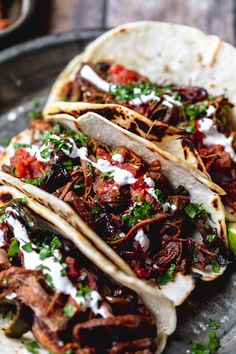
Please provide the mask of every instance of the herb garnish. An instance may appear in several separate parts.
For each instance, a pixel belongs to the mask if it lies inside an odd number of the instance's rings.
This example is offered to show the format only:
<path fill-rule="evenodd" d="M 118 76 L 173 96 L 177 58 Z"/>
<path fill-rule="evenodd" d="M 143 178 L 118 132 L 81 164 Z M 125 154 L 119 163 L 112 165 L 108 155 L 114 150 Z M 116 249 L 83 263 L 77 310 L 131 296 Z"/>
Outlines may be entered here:
<path fill-rule="evenodd" d="M 84 285 L 80 283 L 78 285 L 78 289 L 76 295 L 78 297 L 84 297 L 91 294 L 92 290 L 91 288 L 86 285 Z"/>
<path fill-rule="evenodd" d="M 12 257 L 16 256 L 19 252 L 19 243 L 17 239 L 13 239 L 10 244 L 8 251 L 8 257 Z"/>
<path fill-rule="evenodd" d="M 170 282 L 174 281 L 174 273 L 177 267 L 175 264 L 171 264 L 167 271 L 162 275 L 160 275 L 157 279 L 157 283 L 160 285 L 164 285 Z"/>
<path fill-rule="evenodd" d="M 142 204 L 138 204 L 134 206 L 130 213 L 131 214 L 124 214 L 122 217 L 123 220 L 128 223 L 129 226 L 132 227 L 138 223 L 141 219 L 142 220 L 153 217 L 152 216 L 152 208 L 150 203 L 146 201 Z"/>
<path fill-rule="evenodd" d="M 142 95 L 148 95 L 152 92 L 154 91 L 156 95 L 157 94 L 158 94 L 157 86 L 151 82 L 143 81 L 144 82 L 127 85 L 110 85 L 109 92 L 115 99 L 116 100 L 122 103 L 124 103 L 132 100 L 136 98 L 141 98 Z"/>
<path fill-rule="evenodd" d="M 40 353 L 39 352 L 38 349 L 40 348 L 37 342 L 33 341 L 29 342 L 25 342 L 24 345 L 26 349 L 29 353 L 36 354 Z"/>
<path fill-rule="evenodd" d="M 100 207 L 96 206 L 97 207 L 92 208 L 91 212 L 92 216 L 97 216 L 98 215 L 100 211 Z"/>
<path fill-rule="evenodd" d="M 157 197 L 158 201 L 162 204 L 164 203 L 166 199 L 164 193 L 159 189 L 155 189 L 155 191 L 154 191 Z"/>
<path fill-rule="evenodd" d="M 81 189 L 85 189 L 85 184 L 83 183 L 79 184 L 74 184 L 73 188 L 76 190 Z"/>
<path fill-rule="evenodd" d="M 2 146 L 7 147 L 9 145 L 10 141 L 10 139 L 4 138 L 1 143 Z"/>
<path fill-rule="evenodd" d="M 216 260 L 214 260 L 212 264 L 212 269 L 214 273 L 219 273 L 220 271 L 220 266 L 218 261 Z"/>
<path fill-rule="evenodd" d="M 15 150 L 17 150 L 21 148 L 32 148 L 32 145 L 28 144 L 20 143 L 14 143 L 13 146 Z"/>
<path fill-rule="evenodd" d="M 114 170 L 109 170 L 111 171 L 104 172 L 100 174 L 100 179 L 102 179 L 107 178 L 109 182 L 112 182 L 114 178 L 114 174 L 113 176 Z"/>
<path fill-rule="evenodd" d="M 25 181 L 26 183 L 38 186 L 42 186 L 45 180 L 45 178 L 47 175 L 45 174 L 44 176 L 33 179 L 26 179 Z"/>
<path fill-rule="evenodd" d="M 217 352 L 220 347 L 220 341 L 216 333 L 216 330 L 220 328 L 220 324 L 211 319 L 210 319 L 208 323 L 208 326 L 211 331 L 209 332 L 208 339 L 208 343 L 206 344 L 192 342 L 191 350 L 191 354 L 213 354 L 217 353 Z"/>
<path fill-rule="evenodd" d="M 40 152 L 40 154 L 43 159 L 47 159 L 49 157 L 50 153 L 50 152 L 49 148 L 46 148 Z"/>
<path fill-rule="evenodd" d="M 202 204 L 193 203 L 190 203 L 185 207 L 185 211 L 188 216 L 192 219 L 198 219 L 202 217 L 206 217 L 211 218 L 211 214 L 206 211 Z"/>
<path fill-rule="evenodd" d="M 32 250 L 32 242 L 27 242 L 29 243 L 25 243 L 22 247 L 22 249 L 29 253 L 32 252 L 33 248 Z"/>
<path fill-rule="evenodd" d="M 74 305 L 70 304 L 66 304 L 68 305 L 64 306 L 63 310 L 65 314 L 68 318 L 72 318 L 75 314 L 77 310 L 77 309 Z"/>
<path fill-rule="evenodd" d="M 8 215 L 6 214 L 4 214 L 0 216 L 0 226 L 8 217 Z"/>

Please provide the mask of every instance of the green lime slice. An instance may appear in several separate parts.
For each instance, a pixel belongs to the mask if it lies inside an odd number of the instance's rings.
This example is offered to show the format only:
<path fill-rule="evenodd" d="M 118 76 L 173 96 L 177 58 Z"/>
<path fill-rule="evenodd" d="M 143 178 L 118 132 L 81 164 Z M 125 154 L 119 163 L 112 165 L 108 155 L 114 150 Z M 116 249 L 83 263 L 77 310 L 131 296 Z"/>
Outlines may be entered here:
<path fill-rule="evenodd" d="M 229 223 L 228 226 L 228 239 L 230 248 L 234 255 L 236 256 L 236 223 Z"/>

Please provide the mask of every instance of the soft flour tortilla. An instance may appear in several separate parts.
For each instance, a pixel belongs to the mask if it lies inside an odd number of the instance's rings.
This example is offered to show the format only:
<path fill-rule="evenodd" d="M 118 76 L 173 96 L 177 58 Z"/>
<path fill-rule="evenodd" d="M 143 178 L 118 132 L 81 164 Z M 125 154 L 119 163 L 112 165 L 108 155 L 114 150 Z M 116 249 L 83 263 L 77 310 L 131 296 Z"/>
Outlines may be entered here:
<path fill-rule="evenodd" d="M 156 353 L 161 353 L 165 346 L 167 337 L 176 329 L 176 312 L 171 302 L 166 297 L 161 294 L 159 290 L 145 284 L 141 281 L 126 275 L 94 248 L 94 246 L 80 233 L 73 228 L 70 224 L 47 208 L 24 194 L 15 188 L 10 186 L 0 186 L 0 206 L 2 206 L 9 202 L 11 199 L 22 198 L 27 198 L 27 205 L 29 208 L 48 222 L 58 231 L 67 238 L 71 240 L 85 256 L 86 256 L 101 269 L 117 282 L 135 291 L 141 298 L 152 314 L 157 327 L 157 336 L 156 341 L 158 348 Z M 26 352 L 22 345 L 21 341 L 13 340 L 6 337 L 2 329 L 5 324 L 4 320 L 0 320 L 0 341 L 1 353 L 11 353 L 22 354 Z M 28 333 L 23 339 L 27 340 L 31 338 Z M 43 354 L 47 352 L 43 350 L 39 352 Z"/>
<path fill-rule="evenodd" d="M 146 117 L 130 109 L 120 105 L 114 104 L 94 104 L 81 102 L 75 103 L 69 103 L 59 102 L 55 105 L 47 105 L 44 111 L 45 117 L 56 114 L 61 112 L 68 113 L 76 118 L 88 112 L 93 112 L 101 114 L 105 118 L 114 123 L 127 130 L 155 143 L 158 147 L 187 162 L 193 165 L 205 174 L 210 179 L 202 160 L 197 151 L 194 147 L 190 140 L 184 138 L 179 134 L 184 133 L 179 129 L 158 121 L 152 121 Z"/>
<path fill-rule="evenodd" d="M 137 154 L 149 163 L 155 160 L 159 159 L 162 165 L 162 170 L 174 187 L 177 187 L 180 183 L 191 193 L 191 202 L 202 204 L 211 213 L 214 224 L 217 229 L 218 234 L 224 241 L 227 248 L 227 239 L 224 212 L 220 198 L 214 190 L 224 193 L 218 186 L 206 179 L 204 175 L 191 166 L 163 151 L 150 142 L 139 137 L 121 128 L 110 122 L 98 114 L 89 112 L 76 119 L 68 113 L 61 113 L 49 116 L 48 119 L 68 126 L 76 131 L 80 130 L 83 133 L 99 141 L 111 146 L 118 146 L 123 145 Z M 109 258 L 121 269 L 129 275 L 135 276 L 133 272 L 125 262 L 99 237 L 90 229 L 72 209 L 69 205 L 50 194 L 32 185 L 24 183 L 18 179 L 0 171 L 0 181 L 4 184 L 11 184 L 21 190 L 28 195 L 31 195 L 41 203 L 52 209 L 56 213 L 65 219 L 70 221 L 71 226 L 85 233 L 91 242 L 95 243 L 97 248 Z M 192 276 L 188 276 L 178 273 L 175 280 L 172 284 L 162 286 L 161 291 L 177 305 L 183 302 L 195 285 Z M 29 144 L 32 131 L 27 130 L 14 138 L 5 152 L 1 155 L 0 162 L 0 167 L 8 162 L 15 142 Z M 202 273 L 202 280 L 212 280 L 222 274 L 225 268 L 223 266 L 219 273 L 207 272 Z M 55 111 L 55 104 L 52 108 L 53 112 Z M 198 273 L 197 269 L 192 270 Z M 69 107 L 68 102 L 65 107 Z M 182 289 L 181 293 L 178 289 Z"/>
<path fill-rule="evenodd" d="M 234 111 L 234 116 L 236 120 L 236 91 L 235 87 L 236 77 L 236 51 L 234 47 L 222 41 L 217 36 L 207 35 L 200 31 L 191 27 L 175 24 L 147 21 L 142 21 L 119 26 L 105 33 L 89 45 L 83 54 L 74 58 L 59 76 L 54 85 L 45 108 L 45 114 L 50 103 L 61 100 L 66 85 L 73 80 L 82 63 L 88 61 L 93 63 L 104 62 L 120 64 L 145 76 L 151 81 L 165 84 L 194 85 L 201 86 L 207 89 L 209 93 L 217 95 L 225 92 L 230 101 L 235 104 Z M 192 164 L 209 176 L 199 155 L 192 149 L 183 145 L 181 140 L 177 141 L 175 137 L 168 137 L 157 143 L 159 147 Z M 145 138 L 156 142 L 156 128 L 153 126 Z M 226 206 L 226 216 L 229 221 L 236 221 L 236 215 Z"/>
<path fill-rule="evenodd" d="M 48 100 L 48 104 L 57 101 L 61 100 L 62 89 L 65 84 L 73 80 L 82 63 L 88 61 L 93 63 L 104 62 L 108 62 L 120 64 L 124 66 L 128 69 L 136 71 L 142 75 L 147 76 L 150 81 L 166 84 L 176 83 L 182 85 L 196 85 L 204 87 L 212 94 L 222 94 L 225 90 L 227 95 L 232 102 L 236 105 L 236 92 L 235 88 L 236 74 L 236 51 L 234 47 L 229 44 L 222 41 L 217 36 L 207 35 L 199 30 L 194 28 L 182 25 L 161 22 L 143 21 L 126 24 L 119 26 L 105 33 L 99 37 L 88 46 L 83 54 L 79 55 L 72 60 L 60 75 L 54 85 Z"/>

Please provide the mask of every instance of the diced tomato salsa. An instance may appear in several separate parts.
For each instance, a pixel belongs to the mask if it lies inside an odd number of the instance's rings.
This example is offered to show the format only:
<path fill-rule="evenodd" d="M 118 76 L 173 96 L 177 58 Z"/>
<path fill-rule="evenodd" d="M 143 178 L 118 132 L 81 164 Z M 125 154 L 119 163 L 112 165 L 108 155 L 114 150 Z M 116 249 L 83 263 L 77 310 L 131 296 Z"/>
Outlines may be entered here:
<path fill-rule="evenodd" d="M 135 72 L 124 68 L 123 66 L 115 64 L 112 64 L 109 69 L 108 72 L 109 75 L 111 79 L 111 82 L 115 84 L 127 84 L 130 82 L 136 82 L 140 81 L 140 75 L 139 75 Z"/>
<path fill-rule="evenodd" d="M 43 175 L 43 171 L 44 171 L 46 167 L 45 163 L 42 162 L 37 160 L 35 156 L 31 156 L 30 153 L 23 148 L 19 148 L 15 153 L 15 154 L 10 160 L 11 167 L 14 168 L 14 176 L 20 178 L 29 179 L 33 179 L 44 176 Z"/>

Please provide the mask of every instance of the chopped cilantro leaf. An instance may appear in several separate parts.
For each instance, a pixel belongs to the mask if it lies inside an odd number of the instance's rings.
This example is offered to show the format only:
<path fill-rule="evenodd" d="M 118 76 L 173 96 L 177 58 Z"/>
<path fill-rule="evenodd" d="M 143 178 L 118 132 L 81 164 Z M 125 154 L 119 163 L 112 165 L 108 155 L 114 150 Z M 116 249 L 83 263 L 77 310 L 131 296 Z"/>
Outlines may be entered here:
<path fill-rule="evenodd" d="M 111 170 L 103 173 L 101 173 L 100 177 L 101 179 L 105 178 L 109 179 L 107 180 L 111 182 L 112 180 L 113 182 L 114 177 L 113 175 L 114 171 L 115 170 Z"/>
<path fill-rule="evenodd" d="M 51 252 L 54 252 L 52 251 L 61 247 L 61 243 L 60 239 L 56 236 L 55 235 L 50 243 L 50 248 Z"/>
<path fill-rule="evenodd" d="M 100 207 L 96 206 L 97 207 L 92 208 L 91 212 L 92 216 L 97 216 L 98 215 L 100 211 Z"/>
<path fill-rule="evenodd" d="M 209 219 L 211 217 L 210 213 L 208 213 L 202 205 L 202 204 L 193 203 L 189 203 L 185 208 L 185 211 L 188 216 L 192 219 L 198 219 L 202 217 L 206 217 L 206 215 Z"/>
<path fill-rule="evenodd" d="M 16 256 L 19 252 L 19 243 L 17 239 L 13 239 L 10 244 L 8 251 L 8 257 L 12 257 Z"/>
<path fill-rule="evenodd" d="M 213 319 L 209 319 L 208 324 L 209 329 L 213 330 L 217 330 L 222 326 L 214 320 Z"/>
<path fill-rule="evenodd" d="M 14 168 L 13 166 L 10 170 L 10 175 L 13 176 L 14 176 L 16 169 L 15 165 Z"/>
<path fill-rule="evenodd" d="M 24 345 L 26 349 L 29 353 L 36 354 L 40 353 L 39 352 L 38 349 L 40 348 L 37 342 L 33 341 L 29 342 L 25 342 Z"/>
<path fill-rule="evenodd" d="M 217 353 L 217 352 L 220 347 L 220 342 L 215 331 L 211 331 L 209 334 L 208 344 L 197 343 L 193 342 L 191 348 L 191 354 L 213 354 Z"/>
<path fill-rule="evenodd" d="M 78 189 L 85 189 L 85 184 L 83 183 L 79 184 L 74 184 L 73 188 L 77 190 Z"/>
<path fill-rule="evenodd" d="M 159 189 L 155 189 L 155 193 L 159 202 L 162 204 L 164 203 L 166 199 L 163 192 Z"/>
<path fill-rule="evenodd" d="M 42 274 L 44 275 L 44 278 L 46 282 L 51 289 L 56 290 L 54 285 L 52 279 L 51 275 L 47 273 Z"/>
<path fill-rule="evenodd" d="M 220 271 L 220 266 L 218 261 L 216 260 L 214 260 L 212 264 L 212 269 L 214 273 L 219 273 Z"/>
<path fill-rule="evenodd" d="M 208 233 L 207 238 L 210 242 L 213 242 L 216 237 L 216 234 L 209 234 Z"/>
<path fill-rule="evenodd" d="M 10 141 L 11 140 L 6 138 L 2 140 L 1 145 L 5 147 L 9 145 Z"/>
<path fill-rule="evenodd" d="M 3 278 L 2 283 L 3 286 L 7 286 L 8 284 L 8 279 L 7 278 Z"/>
<path fill-rule="evenodd" d="M 4 214 L 0 216 L 0 226 L 8 217 L 8 215 L 6 214 Z"/>
<path fill-rule="evenodd" d="M 134 199 L 137 203 L 138 202 L 142 201 L 142 196 L 138 195 L 134 197 Z"/>
<path fill-rule="evenodd" d="M 51 256 L 51 253 L 49 248 L 44 247 L 42 248 L 41 249 L 39 253 L 40 255 L 40 259 L 43 260 Z"/>
<path fill-rule="evenodd" d="M 134 206 L 130 213 L 131 214 L 124 214 L 122 217 L 123 220 L 128 223 L 129 226 L 132 227 L 138 223 L 141 220 L 147 219 L 152 217 L 152 208 L 150 203 L 146 201 L 142 204 L 138 204 Z"/>
<path fill-rule="evenodd" d="M 59 133 L 57 134 L 61 133 L 62 127 L 59 123 L 57 123 L 53 126 L 52 131 L 55 133 Z"/>
<path fill-rule="evenodd" d="M 17 150 L 21 148 L 30 148 L 33 146 L 29 144 L 18 143 L 14 143 L 16 144 L 13 144 L 14 149 Z"/>
<path fill-rule="evenodd" d="M 78 143 L 81 143 L 82 146 L 86 147 L 88 143 L 89 138 L 86 136 L 80 133 L 72 133 L 71 136 L 74 141 Z"/>
<path fill-rule="evenodd" d="M 116 100 L 122 103 L 124 103 L 136 98 L 140 98 L 143 95 L 149 95 L 149 94 L 154 91 L 158 96 L 158 89 L 156 85 L 150 82 L 144 81 L 142 82 L 129 85 L 110 85 L 109 92 Z"/>
<path fill-rule="evenodd" d="M 41 157 L 44 159 L 48 158 L 50 154 L 49 148 L 46 148 L 40 152 Z"/>
<path fill-rule="evenodd" d="M 35 120 L 41 117 L 42 115 L 42 113 L 40 112 L 35 111 L 32 111 L 28 112 L 28 118 L 31 120 Z"/>
<path fill-rule="evenodd" d="M 85 297 L 86 295 L 90 295 L 92 291 L 92 289 L 86 285 L 84 285 L 80 283 L 79 285 L 78 283 L 78 289 L 76 295 L 78 297 Z"/>
<path fill-rule="evenodd" d="M 40 177 L 33 179 L 26 179 L 25 181 L 26 183 L 38 186 L 42 186 L 45 180 L 45 177 L 48 175 L 46 174 L 45 174 L 41 177 Z"/>
<path fill-rule="evenodd" d="M 170 282 L 174 281 L 174 271 L 176 270 L 177 266 L 175 264 L 171 264 L 167 271 L 162 275 L 160 275 L 157 279 L 157 283 L 161 285 L 164 285 Z"/>
<path fill-rule="evenodd" d="M 77 310 L 77 309 L 74 305 L 68 304 L 65 306 L 64 306 L 63 310 L 65 314 L 68 318 L 72 318 L 75 314 Z"/>
<path fill-rule="evenodd" d="M 30 242 L 26 243 L 26 244 L 22 246 L 22 249 L 29 253 L 32 252 L 32 242 Z"/>

